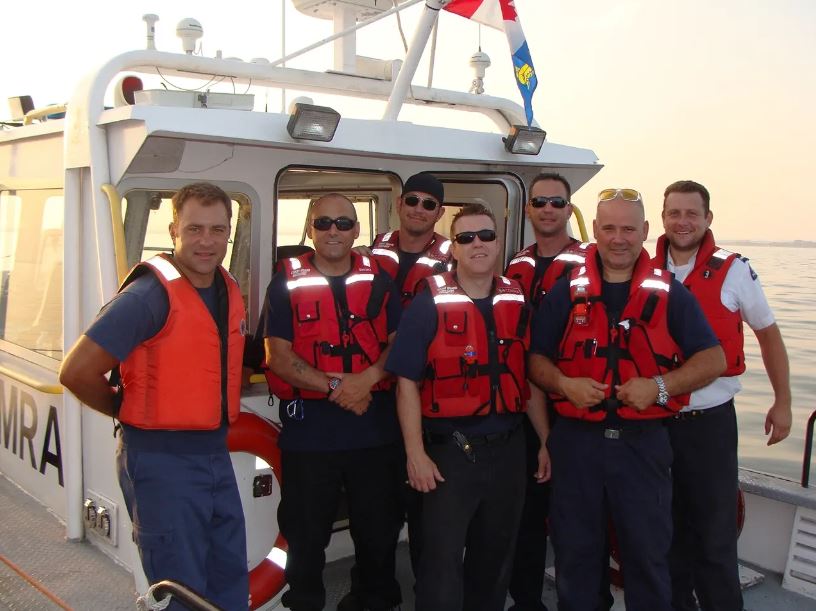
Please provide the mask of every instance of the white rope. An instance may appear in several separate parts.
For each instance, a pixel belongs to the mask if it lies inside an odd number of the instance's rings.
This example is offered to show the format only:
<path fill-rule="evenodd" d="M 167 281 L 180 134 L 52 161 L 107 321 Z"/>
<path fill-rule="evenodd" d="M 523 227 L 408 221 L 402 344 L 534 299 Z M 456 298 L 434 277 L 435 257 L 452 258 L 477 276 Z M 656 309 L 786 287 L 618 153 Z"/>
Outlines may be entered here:
<path fill-rule="evenodd" d="M 142 596 L 138 597 L 137 602 L 137 609 L 140 611 L 162 611 L 168 607 L 173 596 L 169 593 L 165 598 L 158 602 L 154 597 L 154 592 L 158 584 L 155 584 L 149 588 L 147 592 Z"/>

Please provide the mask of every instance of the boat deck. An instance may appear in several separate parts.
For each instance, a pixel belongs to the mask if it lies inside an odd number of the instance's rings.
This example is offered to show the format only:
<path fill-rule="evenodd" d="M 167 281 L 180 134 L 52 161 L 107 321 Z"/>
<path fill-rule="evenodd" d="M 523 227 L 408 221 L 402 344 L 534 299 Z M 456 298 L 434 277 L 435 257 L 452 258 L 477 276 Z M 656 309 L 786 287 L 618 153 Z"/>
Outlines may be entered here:
<path fill-rule="evenodd" d="M 54 515 L 0 473 L 0 611 L 13 611 L 73 609 L 80 611 L 127 611 L 135 609 L 136 594 L 131 573 L 87 542 L 66 542 L 64 526 Z M 801 611 L 816 611 L 816 602 L 781 588 L 781 575 L 767 574 L 762 582 L 745 590 L 745 606 L 747 611 L 775 611 L 781 609 Z M 327 565 L 325 576 L 328 598 L 327 610 L 335 611 L 337 602 L 349 588 L 349 571 L 352 561 L 349 557 Z M 398 556 L 398 571 L 405 599 L 402 611 L 414 610 L 411 572 L 406 545 L 401 543 Z M 556 610 L 555 587 L 549 582 L 544 587 L 543 599 L 551 611 Z M 615 609 L 624 609 L 621 593 L 617 591 Z"/>

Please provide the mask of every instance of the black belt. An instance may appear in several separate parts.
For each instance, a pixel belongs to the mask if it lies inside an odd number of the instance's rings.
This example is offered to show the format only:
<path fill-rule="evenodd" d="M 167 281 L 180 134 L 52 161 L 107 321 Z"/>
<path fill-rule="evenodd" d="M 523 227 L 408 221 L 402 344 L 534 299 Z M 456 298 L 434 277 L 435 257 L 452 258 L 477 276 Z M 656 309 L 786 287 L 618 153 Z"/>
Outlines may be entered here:
<path fill-rule="evenodd" d="M 676 421 L 686 421 L 699 419 L 709 415 L 717 413 L 733 406 L 733 398 L 721 404 L 710 408 L 692 410 L 683 412 L 678 412 L 671 417 L 671 420 Z"/>
<path fill-rule="evenodd" d="M 466 437 L 460 433 L 461 437 L 457 439 L 457 432 L 449 434 L 436 433 L 425 431 L 423 433 L 423 438 L 426 444 L 437 444 L 448 443 L 460 445 L 462 439 L 472 446 L 479 446 L 481 445 L 488 446 L 508 440 L 516 430 L 517 427 L 509 430 L 478 436 L 474 436 Z"/>
<path fill-rule="evenodd" d="M 663 419 L 651 419 L 636 421 L 620 421 L 612 423 L 601 421 L 591 421 L 568 418 L 560 418 L 564 425 L 595 432 L 602 435 L 607 439 L 618 439 L 637 435 L 654 429 L 663 425 Z"/>

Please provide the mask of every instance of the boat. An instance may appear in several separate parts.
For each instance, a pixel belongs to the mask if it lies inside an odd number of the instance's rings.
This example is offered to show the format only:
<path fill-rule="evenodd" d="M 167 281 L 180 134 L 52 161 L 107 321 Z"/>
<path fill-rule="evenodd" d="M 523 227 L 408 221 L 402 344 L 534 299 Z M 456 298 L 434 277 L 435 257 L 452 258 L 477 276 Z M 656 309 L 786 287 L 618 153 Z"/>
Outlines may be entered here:
<path fill-rule="evenodd" d="M 505 260 L 533 239 L 523 211 L 529 181 L 543 169 L 560 172 L 578 190 L 603 168 L 593 150 L 546 141 L 546 132 L 528 123 L 521 104 L 485 94 L 481 85 L 489 58 L 479 50 L 470 60 L 476 74 L 470 93 L 410 84 L 439 12 L 426 7 L 404 62 L 358 57 L 354 40 L 359 27 L 391 15 L 419 1 L 343 0 L 292 0 L 295 8 L 313 17 L 334 19 L 336 34 L 321 43 L 335 43 L 335 69 L 322 72 L 284 66 L 284 61 L 246 61 L 195 54 L 202 24 L 191 18 L 178 23 L 182 52 L 157 50 L 154 41 L 156 15 L 145 15 L 146 47 L 113 57 L 80 81 L 68 104 L 38 108 L 25 96 L 14 100 L 15 116 L 0 132 L 0 462 L 5 500 L 24 493 L 18 505 L 34 515 L 29 502 L 48 510 L 30 535 L 33 541 L 55 519 L 65 534 L 58 553 L 40 553 L 60 560 L 67 549 L 96 554 L 94 562 L 131 572 L 139 595 L 148 590 L 130 534 L 131 527 L 115 475 L 113 423 L 63 391 L 56 378 L 62 357 L 117 288 L 129 268 L 147 256 L 172 248 L 166 234 L 171 194 L 186 183 L 204 180 L 218 184 L 232 196 L 234 228 L 225 264 L 239 281 L 251 329 L 257 325 L 265 289 L 278 260 L 305 242 L 305 220 L 309 203 L 324 193 L 339 192 L 353 200 L 362 223 L 360 244 L 397 224 L 393 204 L 410 174 L 431 170 L 445 185 L 447 210 L 437 228 L 444 233 L 456 208 L 475 201 L 491 207 L 498 219 Z M 276 532 L 276 509 L 280 497 L 273 441 L 277 433 L 277 402 L 271 400 L 261 375 L 242 395 L 242 416 L 229 441 L 247 523 L 253 609 L 278 605 L 286 546 Z M 811 490 L 770 476 L 742 471 L 747 519 L 740 542 L 741 557 L 755 568 L 784 576 L 785 586 L 816 600 L 816 496 Z M 491 131 L 434 126 L 398 120 L 406 102 L 432 112 L 479 113 L 496 124 Z M 302 91 L 287 113 L 259 111 L 252 94 L 233 91 L 249 86 Z M 378 101 L 382 116 L 345 117 L 322 98 L 342 99 L 354 105 Z M 343 563 L 353 551 L 340 514 L 327 558 Z M 25 563 L 11 557 L 23 549 L 0 549 L 0 557 L 27 575 Z M 1 528 L 19 530 L 9 508 Z M 167 88 L 170 79 L 183 79 L 186 88 Z M 164 85 L 145 86 L 159 74 Z M 426 0 L 438 10 L 447 0 Z M 106 106 L 107 92 L 113 92 L 113 104 Z M 86 591 L 99 587 L 89 579 Z"/>

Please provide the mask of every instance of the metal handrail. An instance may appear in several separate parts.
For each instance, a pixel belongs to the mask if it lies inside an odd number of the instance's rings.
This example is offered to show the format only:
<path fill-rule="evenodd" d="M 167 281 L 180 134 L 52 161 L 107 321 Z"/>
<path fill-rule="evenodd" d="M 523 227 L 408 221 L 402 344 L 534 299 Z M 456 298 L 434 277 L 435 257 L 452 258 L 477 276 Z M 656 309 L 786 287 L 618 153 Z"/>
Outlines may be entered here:
<path fill-rule="evenodd" d="M 146 594 L 137 600 L 137 608 L 141 611 L 148 611 L 154 609 L 162 609 L 166 607 L 165 599 L 169 596 L 191 611 L 225 611 L 220 607 L 214 604 L 192 589 L 178 582 L 169 580 L 164 580 L 151 585 Z"/>
<path fill-rule="evenodd" d="M 805 443 L 802 469 L 801 486 L 808 489 L 810 470 L 814 428 L 814 424 L 816 421 L 816 409 L 810 416 L 807 423 Z"/>

